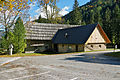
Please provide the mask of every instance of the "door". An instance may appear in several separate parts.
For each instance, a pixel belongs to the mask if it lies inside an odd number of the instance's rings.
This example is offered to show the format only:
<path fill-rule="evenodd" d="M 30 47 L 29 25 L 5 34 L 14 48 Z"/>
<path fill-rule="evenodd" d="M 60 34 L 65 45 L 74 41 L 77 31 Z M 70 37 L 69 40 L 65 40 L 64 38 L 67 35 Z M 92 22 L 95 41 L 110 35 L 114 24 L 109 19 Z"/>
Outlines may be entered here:
<path fill-rule="evenodd" d="M 78 52 L 78 45 L 76 45 L 76 52 Z"/>
<path fill-rule="evenodd" d="M 54 44 L 54 49 L 57 53 L 58 51 L 58 44 Z"/>

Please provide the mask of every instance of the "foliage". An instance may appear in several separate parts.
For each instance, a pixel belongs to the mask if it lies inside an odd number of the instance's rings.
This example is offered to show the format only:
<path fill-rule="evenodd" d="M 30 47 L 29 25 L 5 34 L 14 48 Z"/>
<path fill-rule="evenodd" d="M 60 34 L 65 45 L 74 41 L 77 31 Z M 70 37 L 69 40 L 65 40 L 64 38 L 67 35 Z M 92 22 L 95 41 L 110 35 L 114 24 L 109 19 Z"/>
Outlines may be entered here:
<path fill-rule="evenodd" d="M 14 32 L 13 30 L 14 38 L 13 44 L 14 46 L 14 52 L 16 53 L 20 53 L 24 52 L 24 50 L 26 47 L 25 34 L 26 32 L 23 22 L 20 17 L 19 17 L 16 22 L 15 25 Z"/>
<path fill-rule="evenodd" d="M 7 49 L 9 49 L 9 45 L 13 43 L 14 37 L 13 33 L 11 31 L 10 33 L 9 31 L 8 36 L 6 40 L 4 35 L 4 37 L 2 37 L 2 48 L 9 50 Z"/>
<path fill-rule="evenodd" d="M 77 0 L 74 1 L 73 9 L 74 11 L 77 7 L 78 9 L 79 4 Z"/>
<path fill-rule="evenodd" d="M 114 44 L 118 44 L 119 46 L 120 42 L 120 7 L 119 3 L 120 5 L 120 0 L 89 0 L 91 1 L 86 4 L 82 6 L 80 6 L 78 11 L 76 13 L 76 10 L 71 11 L 70 13 L 62 17 L 64 18 L 66 22 L 69 21 L 70 21 L 70 24 L 78 24 L 79 20 L 78 22 L 78 17 L 74 16 L 77 15 L 79 15 L 80 13 L 81 17 L 79 19 L 86 24 L 90 24 L 99 23 L 103 28 L 106 33 L 112 42 Z M 83 25 L 82 23 L 81 25 Z"/>
<path fill-rule="evenodd" d="M 82 19 L 81 13 L 79 9 L 79 4 L 77 0 L 75 0 L 73 7 L 73 12 L 71 16 L 70 23 L 71 24 L 76 25 L 74 24 L 81 25 Z"/>
<path fill-rule="evenodd" d="M 30 4 L 32 0 L 31 1 L 27 0 L 0 0 L 0 6 L 1 4 L 0 9 L 0 22 L 2 26 L 3 29 L 5 29 L 5 33 L 6 37 L 5 37 L 6 39 L 8 35 L 7 35 L 9 32 L 12 26 L 14 26 L 14 22 L 15 23 L 17 18 L 20 16 L 22 16 L 26 14 L 26 12 L 25 11 L 29 9 L 29 4 Z M 25 16 L 24 18 L 26 18 Z"/>
<path fill-rule="evenodd" d="M 59 9 L 56 4 L 58 0 L 38 0 L 38 4 L 40 8 L 42 6 L 46 15 L 47 20 L 48 19 L 52 19 L 58 16 L 59 10 Z M 49 9 L 50 6 L 50 11 Z"/>
<path fill-rule="evenodd" d="M 65 24 L 65 20 L 60 17 L 55 17 L 57 18 L 51 19 L 41 18 L 41 14 L 38 19 L 33 21 L 34 22 L 42 23 L 46 23 L 59 24 Z"/>
<path fill-rule="evenodd" d="M 14 53 L 21 53 L 25 50 L 23 49 L 26 48 L 25 34 L 26 32 L 25 28 L 23 24 L 23 21 L 19 18 L 18 18 L 15 24 L 15 27 L 12 33 L 10 30 L 8 33 L 7 40 L 4 35 L 2 38 L 2 48 L 6 49 L 8 52 L 9 48 L 9 45 L 12 44 L 13 44 L 14 48 Z"/>

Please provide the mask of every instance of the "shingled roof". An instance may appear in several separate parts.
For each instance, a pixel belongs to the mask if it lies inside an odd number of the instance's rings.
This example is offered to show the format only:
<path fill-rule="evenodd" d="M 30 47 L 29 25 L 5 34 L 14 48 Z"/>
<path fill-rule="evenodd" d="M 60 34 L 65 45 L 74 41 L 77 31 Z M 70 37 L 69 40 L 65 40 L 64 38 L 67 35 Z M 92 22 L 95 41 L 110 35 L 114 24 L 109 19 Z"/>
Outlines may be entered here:
<path fill-rule="evenodd" d="M 72 28 L 68 28 L 59 30 L 54 37 L 53 36 L 52 42 L 56 44 L 85 44 L 88 39 L 92 33 L 95 28 L 96 28 L 98 24 L 89 24 L 91 25 L 80 26 Z"/>
<path fill-rule="evenodd" d="M 26 27 L 27 32 L 26 35 L 26 39 L 35 40 L 52 40 L 53 36 L 55 35 L 59 28 L 60 29 L 72 27 L 79 26 L 77 25 L 70 25 L 56 24 L 42 23 L 30 23 L 25 25 Z"/>

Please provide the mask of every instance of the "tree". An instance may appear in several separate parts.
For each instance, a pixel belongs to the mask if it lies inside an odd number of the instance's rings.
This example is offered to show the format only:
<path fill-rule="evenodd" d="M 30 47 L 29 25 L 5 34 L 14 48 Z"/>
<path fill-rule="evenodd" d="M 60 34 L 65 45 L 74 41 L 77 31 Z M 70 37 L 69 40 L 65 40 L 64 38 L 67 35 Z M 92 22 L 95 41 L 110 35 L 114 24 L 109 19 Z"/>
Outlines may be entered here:
<path fill-rule="evenodd" d="M 94 24 L 94 11 L 92 9 L 90 12 L 90 20 L 89 18 L 90 24 Z"/>
<path fill-rule="evenodd" d="M 75 0 L 73 7 L 73 11 L 74 10 L 79 7 L 79 4 L 77 0 Z"/>
<path fill-rule="evenodd" d="M 103 28 L 110 39 L 112 39 L 112 32 L 111 19 L 111 10 L 108 8 L 110 7 L 108 7 L 105 12 L 103 21 L 103 25 L 104 27 Z"/>
<path fill-rule="evenodd" d="M 52 19 L 57 17 L 59 12 L 59 9 L 56 4 L 58 0 L 38 0 L 38 4 L 41 9 L 41 5 L 42 6 L 44 11 L 46 15 L 47 20 L 48 19 Z M 50 7 L 50 11 L 49 9 Z"/>
<path fill-rule="evenodd" d="M 8 52 L 9 48 L 9 45 L 13 43 L 14 37 L 13 33 L 12 32 L 8 32 L 8 38 L 6 39 L 3 35 L 2 40 L 2 48 L 6 49 Z"/>
<path fill-rule="evenodd" d="M 112 26 L 113 33 L 111 34 L 113 34 L 112 39 L 114 44 L 120 44 L 120 9 L 117 3 L 114 8 L 113 13 Z"/>
<path fill-rule="evenodd" d="M 73 12 L 71 16 L 71 19 L 70 24 L 77 25 L 81 25 L 82 21 L 82 15 L 80 10 L 79 9 L 79 4 L 77 0 L 75 0 L 73 7 Z"/>
<path fill-rule="evenodd" d="M 31 1 L 25 0 L 0 0 L 0 6 L 1 4 L 0 11 L 0 23 L 2 24 L 3 28 L 4 30 L 5 28 L 5 37 L 7 40 L 8 34 L 12 26 L 14 26 L 14 22 L 15 23 L 17 18 L 20 16 L 24 15 L 25 14 L 24 11 L 28 9 L 29 9 L 29 4 L 30 4 L 32 0 Z"/>
<path fill-rule="evenodd" d="M 13 43 L 14 47 L 14 52 L 16 53 L 20 53 L 24 52 L 24 50 L 26 47 L 25 34 L 26 32 L 23 22 L 20 17 L 19 17 L 16 22 L 15 25 L 13 33 L 14 35 L 14 39 Z"/>
<path fill-rule="evenodd" d="M 102 22 L 101 13 L 100 15 L 101 8 L 99 7 L 96 9 L 95 18 L 94 20 L 96 21 L 93 22 L 98 23 L 102 26 Z"/>

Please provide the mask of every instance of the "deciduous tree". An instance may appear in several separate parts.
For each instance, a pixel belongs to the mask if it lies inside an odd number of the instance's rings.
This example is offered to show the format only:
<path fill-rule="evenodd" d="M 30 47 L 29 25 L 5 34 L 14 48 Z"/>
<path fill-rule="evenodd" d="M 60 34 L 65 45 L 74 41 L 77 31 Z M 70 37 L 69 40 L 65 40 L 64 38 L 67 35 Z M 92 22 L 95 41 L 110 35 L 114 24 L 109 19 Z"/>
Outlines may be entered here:
<path fill-rule="evenodd" d="M 56 4 L 58 0 L 38 0 L 38 4 L 41 9 L 41 5 L 42 6 L 44 11 L 46 15 L 47 20 L 48 19 L 52 19 L 57 17 L 59 12 L 59 9 Z"/>
<path fill-rule="evenodd" d="M 7 35 L 10 30 L 13 25 L 14 27 L 14 23 L 15 23 L 17 18 L 25 13 L 23 12 L 29 8 L 29 4 L 30 4 L 32 0 L 31 1 L 27 0 L 0 0 L 0 6 L 1 4 L 0 11 L 0 21 L 2 25 L 2 28 L 6 29 L 5 30 L 5 36 L 6 34 L 5 38 L 7 39 Z"/>

